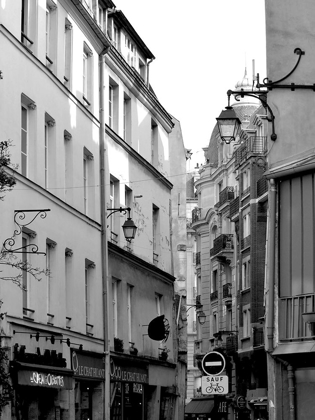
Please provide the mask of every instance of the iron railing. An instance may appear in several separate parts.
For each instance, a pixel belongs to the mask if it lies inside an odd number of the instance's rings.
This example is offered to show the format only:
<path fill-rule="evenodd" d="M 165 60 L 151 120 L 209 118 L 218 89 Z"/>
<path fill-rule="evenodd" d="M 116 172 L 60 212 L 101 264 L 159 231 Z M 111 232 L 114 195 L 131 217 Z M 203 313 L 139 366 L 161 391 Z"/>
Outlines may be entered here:
<path fill-rule="evenodd" d="M 315 294 L 309 294 L 305 295 L 299 295 L 291 297 L 284 297 L 279 299 L 279 336 L 280 340 L 304 340 L 302 339 L 313 337 L 313 333 L 307 323 L 303 322 L 302 313 L 315 312 Z"/>
<path fill-rule="evenodd" d="M 258 155 L 263 154 L 267 151 L 267 138 L 264 136 L 250 136 L 235 152 L 235 164 L 238 165 L 244 160 L 246 159 L 252 154 Z"/>
<path fill-rule="evenodd" d="M 202 253 L 198 252 L 196 254 L 196 265 L 200 265 L 201 263 L 201 254 Z"/>
<path fill-rule="evenodd" d="M 233 234 L 222 234 L 216 238 L 215 237 L 213 244 L 213 248 L 210 249 L 210 256 L 212 256 L 216 255 L 222 251 L 226 251 L 233 250 L 234 247 L 233 242 Z"/>
<path fill-rule="evenodd" d="M 213 301 L 218 299 L 218 292 L 217 290 L 211 293 L 210 294 L 210 301 Z"/>
<path fill-rule="evenodd" d="M 264 176 L 257 181 L 257 197 L 259 197 L 263 195 L 264 193 L 268 191 L 268 182 L 266 178 Z"/>
<path fill-rule="evenodd" d="M 253 347 L 259 347 L 264 345 L 264 331 L 263 327 L 254 327 L 253 330 Z"/>
<path fill-rule="evenodd" d="M 215 204 L 215 207 L 220 207 L 224 204 L 234 199 L 234 187 L 232 186 L 228 186 L 222 190 L 219 195 L 219 202 Z"/>
<path fill-rule="evenodd" d="M 235 215 L 239 212 L 239 197 L 235 197 L 237 198 L 234 198 L 234 200 L 230 201 L 230 214 L 229 216 L 231 217 Z"/>
<path fill-rule="evenodd" d="M 227 284 L 223 285 L 223 298 L 228 298 L 232 297 L 232 284 L 230 283 L 225 283 Z"/>
<path fill-rule="evenodd" d="M 201 208 L 200 208 L 197 207 L 192 210 L 192 223 L 194 223 L 200 220 L 201 218 Z"/>

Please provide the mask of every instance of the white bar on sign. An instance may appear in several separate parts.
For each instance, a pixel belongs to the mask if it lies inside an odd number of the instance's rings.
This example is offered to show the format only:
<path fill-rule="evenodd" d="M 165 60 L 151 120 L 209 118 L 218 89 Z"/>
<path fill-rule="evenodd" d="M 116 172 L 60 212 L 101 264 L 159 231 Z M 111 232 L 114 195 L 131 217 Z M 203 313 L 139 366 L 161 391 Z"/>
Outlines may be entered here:
<path fill-rule="evenodd" d="M 222 364 L 222 362 L 220 361 L 216 361 L 218 362 L 205 362 L 205 366 L 221 366 Z"/>

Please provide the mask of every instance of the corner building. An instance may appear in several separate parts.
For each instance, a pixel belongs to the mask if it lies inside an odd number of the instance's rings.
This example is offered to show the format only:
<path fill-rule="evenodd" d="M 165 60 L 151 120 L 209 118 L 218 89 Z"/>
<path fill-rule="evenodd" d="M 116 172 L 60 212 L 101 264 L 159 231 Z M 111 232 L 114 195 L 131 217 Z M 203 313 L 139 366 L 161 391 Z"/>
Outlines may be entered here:
<path fill-rule="evenodd" d="M 174 125 L 171 117 L 158 100 L 149 83 L 149 66 L 154 56 L 121 11 L 117 11 L 112 1 L 49 0 L 21 1 L 0 4 L 0 47 L 5 53 L 0 65 L 3 78 L 0 82 L 0 134 L 3 141 L 11 139 L 10 151 L 16 185 L 2 202 L 1 237 L 6 257 L 46 272 L 38 282 L 28 270 L 21 270 L 21 288 L 12 282 L 1 281 L 2 312 L 1 325 L 1 347 L 6 351 L 13 388 L 13 398 L 2 414 L 5 419 L 26 419 L 127 420 L 136 415 L 137 419 L 178 419 L 183 412 L 180 392 L 185 382 L 185 362 L 178 363 L 177 331 L 179 308 L 174 299 L 173 258 L 170 239 L 172 186 L 170 178 L 170 135 Z M 138 228 L 132 243 L 125 240 L 121 227 L 129 217 Z M 148 334 L 148 325 L 157 318 L 162 320 L 162 338 L 152 339 Z M 17 276 L 19 272 L 6 263 L 3 276 Z"/>

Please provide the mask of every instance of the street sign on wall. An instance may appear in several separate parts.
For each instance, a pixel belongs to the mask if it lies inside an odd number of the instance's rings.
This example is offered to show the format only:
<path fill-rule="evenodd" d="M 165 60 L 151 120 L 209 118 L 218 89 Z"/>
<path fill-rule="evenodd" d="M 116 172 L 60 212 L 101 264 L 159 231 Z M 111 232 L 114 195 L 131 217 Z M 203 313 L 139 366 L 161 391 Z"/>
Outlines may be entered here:
<path fill-rule="evenodd" d="M 225 368 L 225 359 L 224 357 L 221 353 L 214 351 L 207 353 L 203 358 L 201 362 L 201 366 L 206 375 L 220 375 L 220 374 Z"/>
<path fill-rule="evenodd" d="M 205 395 L 221 395 L 228 394 L 228 376 L 226 375 L 216 375 L 214 376 L 211 375 L 207 376 L 203 376 L 201 379 L 201 385 L 202 394 Z"/>

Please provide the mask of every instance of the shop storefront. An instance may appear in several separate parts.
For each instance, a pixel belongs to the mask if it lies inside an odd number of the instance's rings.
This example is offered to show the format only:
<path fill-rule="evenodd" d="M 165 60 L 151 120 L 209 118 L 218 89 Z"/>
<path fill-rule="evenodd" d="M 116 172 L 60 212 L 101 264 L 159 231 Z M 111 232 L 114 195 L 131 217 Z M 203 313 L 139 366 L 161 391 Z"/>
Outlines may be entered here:
<path fill-rule="evenodd" d="M 103 408 L 102 394 L 104 378 L 104 368 L 103 355 L 97 353 L 71 350 L 71 354 L 72 368 L 74 372 L 74 377 L 75 381 L 74 388 L 75 418 L 77 420 L 99 420 L 103 418 Z"/>
<path fill-rule="evenodd" d="M 12 375 L 15 392 L 14 404 L 13 407 L 14 417 L 18 420 L 30 420 L 35 418 L 39 420 L 52 420 L 56 419 L 65 420 L 69 418 L 70 404 L 70 398 L 69 391 L 73 389 L 73 371 L 69 369 L 52 366 L 45 366 L 28 363 L 16 362 L 12 362 Z"/>
<path fill-rule="evenodd" d="M 132 366 L 129 361 L 124 360 L 112 357 L 110 362 L 111 370 L 110 374 L 111 378 L 111 420 L 144 420 L 146 415 L 144 415 L 146 396 L 146 392 L 148 381 L 148 373 L 145 366 L 137 365 Z"/>

